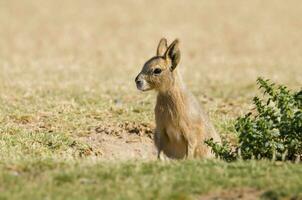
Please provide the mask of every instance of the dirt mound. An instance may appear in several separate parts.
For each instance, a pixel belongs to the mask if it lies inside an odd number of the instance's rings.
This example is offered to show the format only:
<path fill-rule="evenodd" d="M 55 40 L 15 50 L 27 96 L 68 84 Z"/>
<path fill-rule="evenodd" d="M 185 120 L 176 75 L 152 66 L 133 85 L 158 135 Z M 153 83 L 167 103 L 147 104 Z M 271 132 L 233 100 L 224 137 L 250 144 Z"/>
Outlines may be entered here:
<path fill-rule="evenodd" d="M 154 146 L 152 138 L 153 136 L 153 128 L 151 124 L 144 123 L 128 122 L 122 123 L 105 123 L 98 126 L 91 130 L 91 134 L 82 138 L 83 141 L 91 146 L 94 152 L 98 152 L 98 156 L 103 159 L 110 160 L 118 160 L 141 159 L 147 159 L 147 160 L 156 158 L 156 150 Z"/>
<path fill-rule="evenodd" d="M 123 122 L 125 123 L 111 124 L 107 124 L 101 125 L 95 128 L 95 132 L 98 133 L 104 133 L 108 135 L 114 135 L 119 136 L 123 134 L 135 134 L 139 136 L 146 136 L 152 138 L 153 129 L 150 124 L 145 123 L 127 122 Z"/>

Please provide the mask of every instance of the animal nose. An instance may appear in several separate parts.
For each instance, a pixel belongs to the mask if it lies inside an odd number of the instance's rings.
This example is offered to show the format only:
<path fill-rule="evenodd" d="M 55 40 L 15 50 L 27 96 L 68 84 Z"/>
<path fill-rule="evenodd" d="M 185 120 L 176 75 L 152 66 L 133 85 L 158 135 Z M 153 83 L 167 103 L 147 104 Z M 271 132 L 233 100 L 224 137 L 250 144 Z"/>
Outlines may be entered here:
<path fill-rule="evenodd" d="M 136 80 L 136 84 L 138 85 L 142 85 L 142 81 L 140 80 Z"/>
<path fill-rule="evenodd" d="M 136 84 L 138 84 L 138 85 L 142 83 L 142 82 L 139 78 L 139 77 L 138 75 L 135 79 Z"/>

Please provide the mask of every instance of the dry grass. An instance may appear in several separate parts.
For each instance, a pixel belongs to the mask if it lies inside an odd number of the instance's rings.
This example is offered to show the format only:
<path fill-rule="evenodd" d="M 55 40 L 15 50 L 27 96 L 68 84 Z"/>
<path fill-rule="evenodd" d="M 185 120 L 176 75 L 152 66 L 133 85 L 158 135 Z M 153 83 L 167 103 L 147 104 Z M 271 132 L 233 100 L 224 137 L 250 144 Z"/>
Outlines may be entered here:
<path fill-rule="evenodd" d="M 15 171 L 23 170 L 23 165 L 27 165 L 27 160 L 38 158 L 75 159 L 92 156 L 96 159 L 111 157 L 102 155 L 103 150 L 98 141 L 99 137 L 94 137 L 97 128 L 107 123 L 114 127 L 127 122 L 146 123 L 152 128 L 155 93 L 141 93 L 136 90 L 133 79 L 139 71 L 145 60 L 154 55 L 157 42 L 164 36 L 171 40 L 177 37 L 181 42 L 182 58 L 180 67 L 186 83 L 208 111 L 218 130 L 224 134 L 232 132 L 230 121 L 250 108 L 250 98 L 256 94 L 255 77 L 262 76 L 287 85 L 294 89 L 302 86 L 302 21 L 301 14 L 302 4 L 299 0 L 287 1 L 234 1 L 171 1 L 140 1 L 130 0 L 124 1 L 70 0 L 64 1 L 0 0 L 0 145 L 1 167 Z M 127 133 L 119 141 L 124 144 L 128 137 Z M 140 152 L 144 150 L 140 146 L 136 157 L 141 159 Z M 114 155 L 118 155 L 120 148 L 116 148 L 116 154 L 112 149 Z M 149 137 L 144 135 L 143 141 Z M 121 156 L 127 157 L 128 153 Z"/>

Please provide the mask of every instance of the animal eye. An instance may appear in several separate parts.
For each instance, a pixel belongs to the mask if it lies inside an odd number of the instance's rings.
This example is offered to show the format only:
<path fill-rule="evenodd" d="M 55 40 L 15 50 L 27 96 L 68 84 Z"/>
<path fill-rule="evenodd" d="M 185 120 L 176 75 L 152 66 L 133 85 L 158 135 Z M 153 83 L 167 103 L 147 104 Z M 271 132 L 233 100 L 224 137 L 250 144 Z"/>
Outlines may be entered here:
<path fill-rule="evenodd" d="M 157 69 L 154 69 L 153 73 L 156 75 L 158 75 L 163 71 L 159 68 L 155 68 Z"/>

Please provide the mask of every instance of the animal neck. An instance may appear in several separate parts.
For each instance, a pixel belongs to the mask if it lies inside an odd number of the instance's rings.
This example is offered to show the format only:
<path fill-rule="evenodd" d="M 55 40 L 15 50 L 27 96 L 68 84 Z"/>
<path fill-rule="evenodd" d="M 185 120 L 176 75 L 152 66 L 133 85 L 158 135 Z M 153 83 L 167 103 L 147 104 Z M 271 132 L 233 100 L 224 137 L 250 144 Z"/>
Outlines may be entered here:
<path fill-rule="evenodd" d="M 164 109 L 170 113 L 170 114 L 173 118 L 178 117 L 179 117 L 184 113 L 185 113 L 186 98 L 185 93 L 185 87 L 180 76 L 177 72 L 173 72 L 175 73 L 174 79 L 172 84 L 164 90 L 159 91 L 157 99 L 159 104 L 163 107 L 161 108 Z"/>

